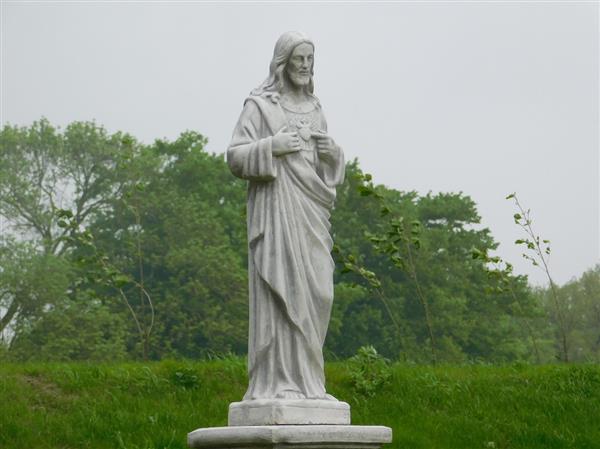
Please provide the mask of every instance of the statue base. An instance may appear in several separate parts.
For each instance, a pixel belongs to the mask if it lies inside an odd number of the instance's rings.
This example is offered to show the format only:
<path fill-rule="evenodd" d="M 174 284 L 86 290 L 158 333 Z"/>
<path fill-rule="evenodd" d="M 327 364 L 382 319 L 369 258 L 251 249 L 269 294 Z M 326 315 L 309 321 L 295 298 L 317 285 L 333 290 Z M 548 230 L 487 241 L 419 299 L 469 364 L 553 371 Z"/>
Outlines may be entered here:
<path fill-rule="evenodd" d="M 392 429 L 382 426 L 325 425 L 280 425 L 276 426 L 250 426 L 218 427 L 198 429 L 188 434 L 188 446 L 192 448 L 215 449 L 241 448 L 248 449 L 277 449 L 281 448 L 296 449 L 337 449 L 341 448 L 352 449 L 379 449 L 383 444 L 392 442 Z"/>
<path fill-rule="evenodd" d="M 347 403 L 339 401 L 311 399 L 257 399 L 231 403 L 229 407 L 228 426 L 259 426 L 282 425 L 350 425 L 350 407 Z"/>

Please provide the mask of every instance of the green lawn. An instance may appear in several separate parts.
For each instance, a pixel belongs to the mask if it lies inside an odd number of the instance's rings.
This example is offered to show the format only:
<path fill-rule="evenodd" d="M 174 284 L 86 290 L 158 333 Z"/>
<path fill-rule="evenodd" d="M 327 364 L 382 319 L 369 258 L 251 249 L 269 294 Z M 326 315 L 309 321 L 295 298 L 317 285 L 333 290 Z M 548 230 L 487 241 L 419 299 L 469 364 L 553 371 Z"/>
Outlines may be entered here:
<path fill-rule="evenodd" d="M 394 432 L 394 441 L 388 448 L 451 449 L 499 449 L 600 448 L 600 367 L 588 365 L 556 366 L 431 366 L 394 365 L 391 381 L 375 395 L 367 398 L 354 391 L 346 364 L 340 362 L 327 365 L 328 392 L 352 405 L 352 424 L 374 424 L 391 426 Z M 104 364 L 5 364 L 0 367 L 0 447 L 4 449 L 43 448 L 186 448 L 186 433 L 198 427 L 226 425 L 228 402 L 240 400 L 246 385 L 245 365 L 240 359 L 204 362 L 179 362 Z"/>

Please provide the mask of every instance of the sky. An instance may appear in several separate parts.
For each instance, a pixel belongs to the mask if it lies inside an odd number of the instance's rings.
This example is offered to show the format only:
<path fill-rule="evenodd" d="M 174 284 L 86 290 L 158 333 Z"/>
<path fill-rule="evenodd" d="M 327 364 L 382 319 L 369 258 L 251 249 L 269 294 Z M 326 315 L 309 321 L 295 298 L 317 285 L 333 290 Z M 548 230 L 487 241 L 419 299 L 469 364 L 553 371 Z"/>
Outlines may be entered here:
<path fill-rule="evenodd" d="M 209 138 L 208 152 L 224 153 L 246 96 L 265 79 L 276 39 L 287 30 L 302 30 L 315 41 L 315 94 L 321 99 L 331 135 L 343 149 L 348 160 L 357 158 L 363 170 L 372 174 L 374 181 L 402 191 L 433 192 L 463 192 L 477 203 L 483 227 L 489 227 L 499 246 L 497 254 L 514 264 L 517 273 L 528 274 L 533 284 L 544 285 L 545 274 L 525 261 L 513 241 L 523 236 L 513 221 L 514 205 L 504 198 L 513 191 L 532 213 L 534 231 L 551 242 L 550 270 L 557 283 L 565 283 L 600 262 L 599 125 L 599 2 L 279 2 L 106 2 L 1 1 L 0 123 L 26 126 L 43 116 L 62 127 L 75 120 L 94 120 L 111 131 L 126 131 L 146 143 L 158 138 L 174 139 L 185 130 L 195 130 Z"/>

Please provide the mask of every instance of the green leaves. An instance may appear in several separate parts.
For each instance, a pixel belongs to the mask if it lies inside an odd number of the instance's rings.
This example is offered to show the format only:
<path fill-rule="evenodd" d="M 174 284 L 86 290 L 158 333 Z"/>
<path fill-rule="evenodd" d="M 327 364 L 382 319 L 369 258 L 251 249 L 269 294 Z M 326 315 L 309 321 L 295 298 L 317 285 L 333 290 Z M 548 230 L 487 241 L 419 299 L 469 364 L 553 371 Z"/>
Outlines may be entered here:
<path fill-rule="evenodd" d="M 377 289 L 381 288 L 381 283 L 374 272 L 371 271 L 360 265 L 357 261 L 354 255 L 351 254 L 346 256 L 342 253 L 338 246 L 337 249 L 337 254 L 341 257 L 342 268 L 341 272 L 344 274 L 349 273 L 353 273 L 357 275 L 365 281 L 370 288 Z"/>
<path fill-rule="evenodd" d="M 472 248 L 471 251 L 471 255 L 472 259 L 476 260 L 477 259 L 482 259 L 485 255 L 485 253 L 477 248 Z"/>
<path fill-rule="evenodd" d="M 111 277 L 109 281 L 113 284 L 114 284 L 116 288 L 122 288 L 126 286 L 128 284 L 132 282 L 132 278 L 128 275 L 116 272 L 111 272 Z"/>
<path fill-rule="evenodd" d="M 75 123 L 63 130 L 54 128 L 45 120 L 27 128 L 5 127 L 2 132 L 0 166 L 0 211 L 30 231 L 32 252 L 37 248 L 66 264 L 65 289 L 49 288 L 54 296 L 44 294 L 44 282 L 51 286 L 50 276 L 23 259 L 4 259 L 15 266 L 0 273 L 16 285 L 19 276 L 33 287 L 20 305 L 61 300 L 63 293 L 78 300 L 104 304 L 102 309 L 92 311 L 106 323 L 112 315 L 123 327 L 129 356 L 141 353 L 144 339 L 150 346 L 150 357 L 200 357 L 208 351 L 246 351 L 247 325 L 247 248 L 245 219 L 246 185 L 231 175 L 222 156 L 204 152 L 206 138 L 195 132 L 186 132 L 174 141 L 160 140 L 144 146 L 125 133 L 110 134 L 94 123 Z M 348 357 L 360 346 L 372 343 L 386 356 L 422 361 L 432 360 L 426 352 L 437 337 L 440 359 L 461 361 L 467 357 L 500 360 L 522 357 L 515 349 L 501 353 L 500 347 L 513 347 L 515 318 L 506 303 L 512 289 L 522 305 L 530 301 L 525 281 L 512 273 L 512 266 L 493 254 L 496 244 L 488 231 L 471 226 L 481 221 L 474 200 L 460 193 L 416 194 L 375 185 L 372 175 L 362 172 L 356 161 L 348 163 L 346 182 L 339 187 L 336 205 L 331 218 L 335 257 L 341 269 L 336 274 L 337 341 L 329 350 Z M 143 293 L 151 294 L 158 324 L 150 338 L 142 338 L 126 302 L 131 306 L 142 330 L 150 319 L 149 305 Z M 539 247 L 545 257 L 550 253 L 550 242 L 529 237 L 518 240 L 528 255 Z M 24 325 L 45 315 L 44 307 L 23 308 Z M 57 194 L 63 181 L 73 186 L 73 197 L 61 203 Z M 529 211 L 517 210 L 519 225 L 530 226 Z M 15 205 L 26 205 L 29 216 L 19 215 Z M 0 246 L 0 256 L 11 253 L 12 245 Z M 34 161 L 47 161 L 45 172 Z M 42 190 L 34 181 L 42 174 Z M 1 306 L 10 306 L 7 293 Z M 55 326 L 59 315 L 47 322 Z M 18 262 L 28 268 L 18 272 Z M 516 200 L 515 193 L 506 198 Z"/>
<path fill-rule="evenodd" d="M 369 186 L 364 186 L 364 185 L 359 187 L 359 192 L 361 196 L 369 196 L 374 195 L 375 192 L 373 188 Z"/>
<path fill-rule="evenodd" d="M 367 345 L 359 348 L 356 355 L 351 358 L 348 364 L 350 376 L 355 392 L 370 398 L 388 384 L 391 378 L 392 372 L 389 361 L 380 355 L 372 345 Z"/>
<path fill-rule="evenodd" d="M 516 239 L 515 244 L 525 246 L 527 252 L 522 253 L 522 257 L 530 262 L 534 267 L 538 267 L 543 270 L 549 282 L 550 290 L 554 312 L 557 317 L 559 338 L 558 344 L 561 349 L 559 358 L 565 362 L 569 362 L 569 350 L 568 327 L 565 316 L 565 310 L 564 299 L 559 296 L 553 280 L 550 273 L 547 257 L 552 252 L 549 245 L 550 241 L 546 239 L 542 239 L 534 231 L 532 225 L 531 210 L 523 208 L 516 194 L 513 193 L 506 198 L 512 199 L 518 210 L 514 215 L 515 223 L 520 227 L 526 238 Z"/>
<path fill-rule="evenodd" d="M 73 218 L 73 214 L 71 210 L 65 209 L 57 209 L 55 213 L 58 218 L 62 218 L 71 219 Z"/>

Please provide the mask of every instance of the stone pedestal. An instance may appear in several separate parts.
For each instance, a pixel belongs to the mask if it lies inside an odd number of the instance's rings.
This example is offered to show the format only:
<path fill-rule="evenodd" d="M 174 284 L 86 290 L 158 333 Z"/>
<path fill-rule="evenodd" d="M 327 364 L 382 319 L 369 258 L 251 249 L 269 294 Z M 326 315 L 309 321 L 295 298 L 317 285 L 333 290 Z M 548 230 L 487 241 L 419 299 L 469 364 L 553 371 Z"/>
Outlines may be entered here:
<path fill-rule="evenodd" d="M 239 448 L 250 449 L 299 449 L 303 448 L 318 449 L 378 449 L 381 445 L 392 441 L 392 432 L 390 428 L 382 426 L 323 425 L 279 425 L 275 426 L 240 426 L 205 428 L 196 430 L 188 434 L 188 444 L 190 448 L 217 449 Z"/>
<path fill-rule="evenodd" d="M 298 399 L 294 400 L 270 399 L 261 399 L 230 403 L 229 407 L 228 426 L 258 426 L 281 425 L 350 425 L 350 406 L 344 402 L 333 400 Z"/>
<path fill-rule="evenodd" d="M 299 400 L 262 399 L 231 403 L 229 409 L 228 427 L 200 428 L 188 434 L 188 444 L 190 448 L 217 449 L 357 449 L 379 449 L 383 444 L 392 442 L 392 429 L 382 426 L 358 426 L 350 425 L 350 407 L 347 403 L 339 401 L 297 399 Z"/>

